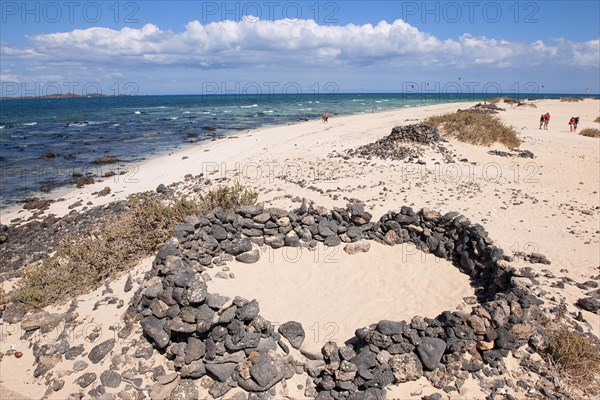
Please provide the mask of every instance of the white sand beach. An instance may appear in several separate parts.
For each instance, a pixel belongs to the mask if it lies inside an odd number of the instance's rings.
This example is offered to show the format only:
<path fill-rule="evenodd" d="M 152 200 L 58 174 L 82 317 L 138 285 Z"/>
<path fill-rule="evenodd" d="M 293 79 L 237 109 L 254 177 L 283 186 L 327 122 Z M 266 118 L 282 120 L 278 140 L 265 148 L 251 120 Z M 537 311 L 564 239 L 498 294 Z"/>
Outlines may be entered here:
<path fill-rule="evenodd" d="M 329 208 L 346 206 L 350 199 L 358 199 L 376 219 L 385 213 L 405 205 L 418 209 L 426 207 L 444 212 L 457 211 L 485 227 L 493 241 L 507 253 L 542 253 L 552 264 L 533 264 L 516 255 L 513 265 L 530 267 L 541 275 L 539 288 L 560 302 L 563 298 L 570 312 L 579 312 L 573 304 L 584 292 L 572 284 L 560 289 L 549 285 L 556 280 L 544 276 L 544 271 L 582 283 L 600 274 L 600 140 L 569 133 L 568 119 L 573 115 L 580 116 L 579 130 L 589 127 L 599 128 L 600 101 L 588 99 L 580 102 L 533 101 L 536 107 L 515 107 L 500 103 L 500 118 L 519 132 L 521 149 L 532 151 L 535 159 L 508 158 L 487 154 L 490 149 L 508 150 L 498 143 L 489 148 L 462 143 L 450 138 L 447 144 L 461 161 L 448 165 L 437 153 L 423 158 L 423 164 L 371 159 L 329 157 L 335 151 L 340 153 L 387 136 L 394 126 L 418 122 L 426 117 L 470 107 L 475 103 L 455 103 L 343 117 L 331 116 L 327 125 L 318 120 L 255 130 L 154 158 L 131 167 L 130 172 L 78 189 L 50 194 L 65 199 L 51 204 L 46 214 L 64 215 L 71 211 L 68 206 L 78 201 L 90 208 L 165 184 L 183 181 L 186 174 L 203 174 L 216 185 L 236 181 L 259 190 L 259 202 L 290 210 L 300 205 L 298 198 Z M 316 353 L 328 339 L 343 343 L 358 329 L 383 319 L 402 320 L 417 315 L 432 317 L 445 310 L 467 309 L 466 298 L 474 295 L 468 278 L 447 262 L 404 245 L 391 247 L 372 243 L 369 252 L 349 255 L 340 248 L 318 247 L 314 250 L 265 250 L 259 262 L 251 265 L 232 262 L 226 267 L 236 278 L 224 280 L 213 277 L 219 268 L 212 269 L 208 290 L 232 297 L 239 296 L 260 301 L 261 315 L 276 324 L 291 320 L 301 321 L 307 333 L 306 348 Z M 21 339 L 18 327 L 0 324 L 0 353 L 13 346 L 24 354 L 21 359 L 5 355 L 0 364 L 0 398 L 19 399 L 11 390 L 27 398 L 42 398 L 47 385 L 33 378 L 33 357 L 29 340 Z M 141 279 L 130 293 L 123 292 L 125 276 L 111 283 L 112 296 L 123 301 L 123 309 L 114 304 L 102 304 L 95 309 L 93 305 L 104 297 L 102 288 L 78 299 L 78 320 L 101 327 L 98 343 L 116 335 L 109 327 L 117 325 Z M 64 389 L 49 394 L 49 399 L 63 399 L 78 389 L 70 360 L 61 362 L 53 370 L 66 381 Z M 387 398 L 418 398 L 433 391 L 431 385 L 424 380 L 393 387 Z M 16 206 L 1 210 L 0 222 L 7 225 L 16 218 L 27 219 L 31 212 Z M 481 394 L 472 381 L 448 398 L 478 398 Z M 581 311 L 592 333 L 600 337 L 600 315 Z M 539 114 L 549 112 L 552 116 L 548 130 L 538 130 Z M 290 384 L 287 389 L 278 388 L 280 394 L 299 399 L 304 394 Z M 106 370 L 111 361 L 109 356 L 101 363 L 92 366 L 85 372 Z M 132 273 L 139 278 L 151 264 L 151 257 Z M 107 186 L 111 188 L 110 196 L 97 197 L 95 193 Z M 74 338 L 72 345 L 86 342 L 83 335 Z M 118 341 L 113 354 L 117 354 L 125 344 Z M 185 193 L 185 182 L 177 186 Z M 210 398 L 203 388 L 202 398 Z"/>

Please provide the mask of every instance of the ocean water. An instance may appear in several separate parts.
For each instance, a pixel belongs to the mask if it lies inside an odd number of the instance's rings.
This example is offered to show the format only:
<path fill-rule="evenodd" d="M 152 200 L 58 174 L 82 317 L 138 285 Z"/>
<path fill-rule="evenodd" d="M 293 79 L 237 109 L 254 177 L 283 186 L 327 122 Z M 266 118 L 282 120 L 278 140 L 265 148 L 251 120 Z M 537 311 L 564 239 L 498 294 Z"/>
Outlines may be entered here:
<path fill-rule="evenodd" d="M 191 146 L 212 138 L 235 134 L 263 126 L 296 123 L 311 119 L 318 119 L 323 112 L 328 112 L 330 116 L 377 112 L 392 109 L 461 101 L 480 101 L 485 97 L 418 94 L 339 94 L 327 95 L 305 94 L 292 96 L 284 95 L 241 96 L 233 95 L 186 95 L 4 100 L 0 102 L 0 206 L 5 206 L 34 195 L 39 195 L 42 185 L 54 189 L 70 185 L 75 172 L 101 176 L 111 170 L 117 173 L 127 168 L 127 164 L 139 162 L 154 155 L 185 146 Z M 93 161 L 108 154 L 123 161 L 117 164 L 95 165 Z M 562 95 L 545 95 L 537 97 L 556 98 Z"/>

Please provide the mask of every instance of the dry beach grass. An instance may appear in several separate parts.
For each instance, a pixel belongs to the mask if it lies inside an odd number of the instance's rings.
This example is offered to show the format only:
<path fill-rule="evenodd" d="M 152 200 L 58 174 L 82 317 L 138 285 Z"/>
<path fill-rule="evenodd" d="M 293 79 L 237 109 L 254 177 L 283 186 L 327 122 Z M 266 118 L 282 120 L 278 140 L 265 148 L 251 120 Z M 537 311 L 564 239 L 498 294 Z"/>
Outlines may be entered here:
<path fill-rule="evenodd" d="M 597 346 L 589 337 L 566 326 L 559 323 L 555 323 L 550 328 L 551 330 L 549 342 L 549 347 L 547 355 L 549 364 L 555 371 L 556 377 L 566 383 L 565 388 L 566 394 L 573 395 L 576 399 L 578 391 L 586 395 L 593 396 L 600 394 L 600 352 Z"/>
<path fill-rule="evenodd" d="M 515 148 L 520 146 L 521 142 L 515 129 L 507 126 L 496 116 L 488 114 L 483 114 L 467 112 L 456 112 L 427 118 L 424 123 L 438 127 L 446 136 L 455 138 L 459 141 L 475 145 L 490 146 L 495 143 L 500 143 L 509 148 Z"/>
<path fill-rule="evenodd" d="M 70 299 L 96 289 L 108 278 L 114 278 L 116 274 L 129 270 L 143 259 L 158 249 L 172 233 L 174 225 L 190 215 L 203 213 L 218 207 L 230 212 L 236 206 L 254 204 L 257 198 L 257 193 L 238 184 L 230 186 L 221 186 L 195 199 L 177 197 L 170 202 L 166 202 L 147 193 L 130 197 L 129 209 L 121 216 L 110 221 L 101 231 L 93 230 L 84 235 L 66 237 L 56 254 L 46 258 L 39 263 L 27 267 L 13 294 L 13 301 L 29 310 L 40 308 Z"/>
<path fill-rule="evenodd" d="M 581 130 L 579 134 L 586 137 L 599 138 L 600 138 L 600 129 L 592 128 L 586 128 L 582 130 Z"/>

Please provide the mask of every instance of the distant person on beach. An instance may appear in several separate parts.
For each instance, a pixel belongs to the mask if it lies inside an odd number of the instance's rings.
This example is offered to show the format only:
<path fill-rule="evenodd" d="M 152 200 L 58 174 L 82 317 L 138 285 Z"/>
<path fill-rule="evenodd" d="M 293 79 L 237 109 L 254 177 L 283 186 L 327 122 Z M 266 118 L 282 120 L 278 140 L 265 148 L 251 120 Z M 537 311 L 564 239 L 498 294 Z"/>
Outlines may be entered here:
<path fill-rule="evenodd" d="M 574 130 L 575 121 L 575 117 L 571 117 L 569 121 L 569 124 L 570 132 L 573 132 Z"/>
<path fill-rule="evenodd" d="M 544 116 L 544 129 L 546 130 L 548 129 L 548 125 L 551 117 L 549 113 L 547 112 Z"/>
<path fill-rule="evenodd" d="M 573 132 L 576 132 L 579 121 L 579 117 L 575 117 L 575 120 L 573 126 Z"/>
<path fill-rule="evenodd" d="M 322 122 L 324 123 L 328 123 L 328 117 L 329 117 L 327 112 L 326 112 L 322 114 Z"/>
<path fill-rule="evenodd" d="M 544 114 L 541 114 L 539 126 L 540 131 L 541 130 L 544 123 Z"/>

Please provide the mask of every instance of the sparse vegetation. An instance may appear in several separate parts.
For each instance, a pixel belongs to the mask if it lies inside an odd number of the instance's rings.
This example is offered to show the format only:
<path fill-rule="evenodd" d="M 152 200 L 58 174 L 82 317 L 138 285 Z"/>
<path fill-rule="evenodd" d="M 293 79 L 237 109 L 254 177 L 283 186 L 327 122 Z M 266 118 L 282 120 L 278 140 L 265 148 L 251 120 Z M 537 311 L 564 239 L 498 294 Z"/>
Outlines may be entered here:
<path fill-rule="evenodd" d="M 596 395 L 600 393 L 600 352 L 597 346 L 592 340 L 581 333 L 567 329 L 556 325 L 549 335 L 549 346 L 547 355 L 547 361 L 554 367 L 557 377 L 564 382 L 569 391 L 580 391 L 587 395 Z"/>
<path fill-rule="evenodd" d="M 537 105 L 533 103 L 528 103 L 522 102 L 517 105 L 517 106 L 528 107 L 537 109 Z"/>
<path fill-rule="evenodd" d="M 513 98 L 507 97 L 496 97 L 489 100 L 489 103 L 497 103 L 501 102 L 508 103 L 519 103 L 519 100 Z"/>
<path fill-rule="evenodd" d="M 586 128 L 582 130 L 581 130 L 579 134 L 583 136 L 595 138 L 600 138 L 600 129 L 594 128 Z"/>
<path fill-rule="evenodd" d="M 238 184 L 231 187 L 218 187 L 197 200 L 191 200 L 184 197 L 177 198 L 170 203 L 166 203 L 148 193 L 130 197 L 130 209 L 119 217 L 109 222 L 103 230 L 96 230 L 82 236 L 71 236 L 65 239 L 59 249 L 54 255 L 26 268 L 21 280 L 17 284 L 11 300 L 21 304 L 27 309 L 39 308 L 74 297 L 99 287 L 105 279 L 132 268 L 142 259 L 152 254 L 172 233 L 174 225 L 183 220 L 185 216 L 195 214 L 199 215 L 216 207 L 221 207 L 226 211 L 233 210 L 236 206 L 254 204 L 257 199 L 257 193 Z"/>
<path fill-rule="evenodd" d="M 578 102 L 584 100 L 581 98 L 569 97 L 567 98 L 563 98 L 559 101 L 564 102 Z"/>
<path fill-rule="evenodd" d="M 3 287 L 0 286 L 0 311 L 4 309 L 5 306 L 8 301 L 8 297 L 7 297 Z"/>
<path fill-rule="evenodd" d="M 523 100 L 516 99 L 508 97 L 496 97 L 489 100 L 488 103 L 493 104 L 501 103 L 502 102 L 508 104 L 510 104 L 512 108 L 516 105 L 518 107 L 524 107 L 537 108 L 537 106 L 536 105 L 532 103 L 528 103 Z M 524 100 L 530 101 L 534 101 L 537 99 L 526 99 Z"/>
<path fill-rule="evenodd" d="M 517 131 L 511 127 L 507 127 L 498 117 L 487 114 L 481 114 L 465 112 L 457 112 L 427 118 L 424 123 L 436 126 L 446 136 L 454 137 L 460 141 L 477 145 L 489 146 L 496 142 L 502 143 L 509 148 L 519 147 L 521 142 L 518 137 Z"/>
<path fill-rule="evenodd" d="M 218 207 L 222 208 L 225 212 L 230 212 L 240 205 L 246 205 L 255 204 L 259 195 L 256 191 L 247 188 L 238 183 L 237 183 L 232 186 L 221 186 L 209 192 L 200 198 L 201 207 L 205 210 L 210 210 Z"/>
<path fill-rule="evenodd" d="M 594 121 L 594 122 L 599 123 L 600 123 L 600 116 L 598 116 Z"/>

